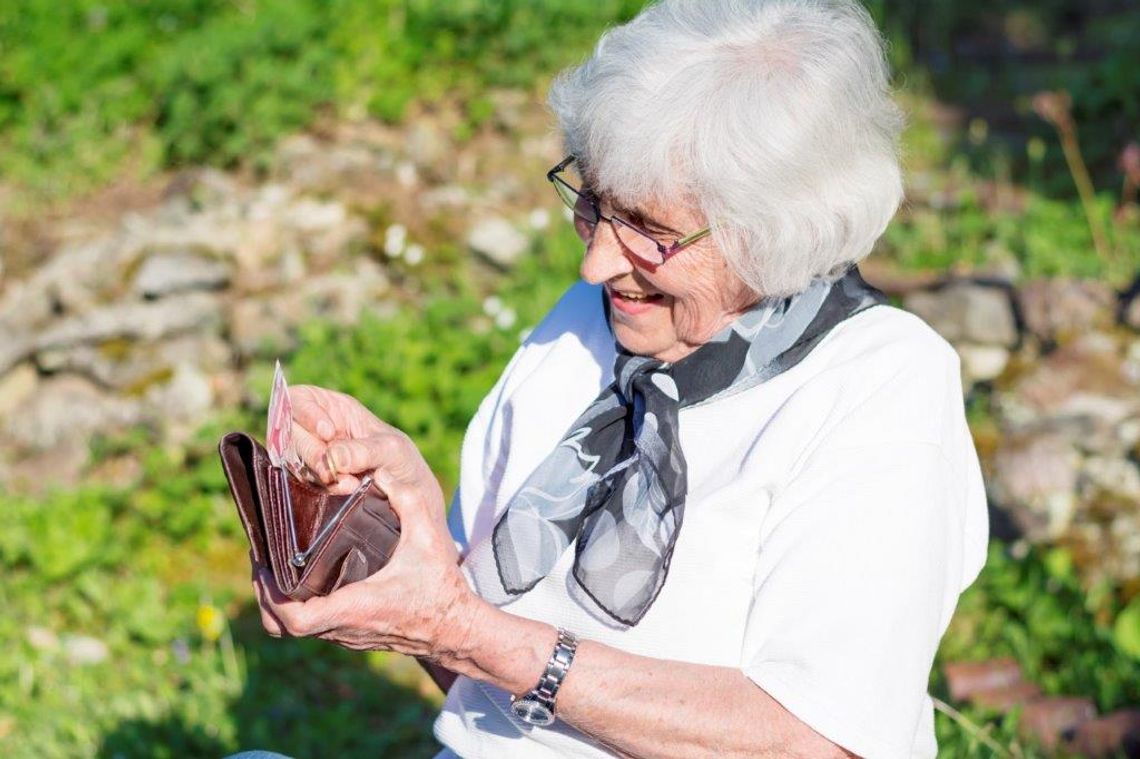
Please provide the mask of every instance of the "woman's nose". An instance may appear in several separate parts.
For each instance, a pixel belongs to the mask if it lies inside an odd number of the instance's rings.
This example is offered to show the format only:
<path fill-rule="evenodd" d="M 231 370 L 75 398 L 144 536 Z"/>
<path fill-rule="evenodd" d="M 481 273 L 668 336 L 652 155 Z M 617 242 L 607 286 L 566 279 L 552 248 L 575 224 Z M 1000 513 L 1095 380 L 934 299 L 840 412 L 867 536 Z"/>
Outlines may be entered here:
<path fill-rule="evenodd" d="M 632 271 L 633 267 L 623 247 L 615 234 L 611 224 L 604 221 L 598 223 L 591 238 L 587 243 L 587 248 L 580 267 L 580 277 L 590 284 L 600 284 Z"/>

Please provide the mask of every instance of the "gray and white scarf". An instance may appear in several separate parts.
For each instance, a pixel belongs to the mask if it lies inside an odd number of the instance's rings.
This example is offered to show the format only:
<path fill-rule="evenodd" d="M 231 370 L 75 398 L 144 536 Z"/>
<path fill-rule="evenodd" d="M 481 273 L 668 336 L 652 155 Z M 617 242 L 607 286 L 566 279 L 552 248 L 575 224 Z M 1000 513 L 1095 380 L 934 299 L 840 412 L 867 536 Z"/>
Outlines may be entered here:
<path fill-rule="evenodd" d="M 866 283 L 854 267 L 834 283 L 820 280 L 792 297 L 764 299 L 687 357 L 673 364 L 629 353 L 618 346 L 614 380 L 576 420 L 559 444 L 526 480 L 494 527 L 490 540 L 476 547 L 469 561 L 491 550 L 497 573 L 479 572 L 474 581 L 481 596 L 501 606 L 533 588 L 550 572 L 561 555 L 576 540 L 576 554 L 572 573 L 579 590 L 608 617 L 625 626 L 640 622 L 663 587 L 684 514 L 687 489 L 687 465 L 679 440 L 678 421 L 680 409 L 740 392 L 768 380 L 799 363 L 835 325 L 869 307 L 886 302 L 883 294 Z"/>

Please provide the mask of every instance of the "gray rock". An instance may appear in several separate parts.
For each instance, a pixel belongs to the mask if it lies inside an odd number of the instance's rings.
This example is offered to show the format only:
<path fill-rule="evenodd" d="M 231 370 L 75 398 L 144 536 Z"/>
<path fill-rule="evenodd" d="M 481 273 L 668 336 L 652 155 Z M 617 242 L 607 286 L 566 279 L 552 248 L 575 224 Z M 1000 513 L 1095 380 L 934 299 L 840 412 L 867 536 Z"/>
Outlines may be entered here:
<path fill-rule="evenodd" d="M 1080 489 L 1084 495 L 1094 495 L 1098 491 L 1122 496 L 1140 502 L 1140 468 L 1134 463 L 1126 459 L 1092 456 L 1085 459 L 1080 472 L 1081 478 Z"/>
<path fill-rule="evenodd" d="M 208 335 L 186 334 L 157 342 L 124 340 L 112 340 L 99 345 L 83 344 L 40 351 L 36 359 L 42 370 L 49 372 L 68 372 L 83 375 L 105 387 L 127 395 L 137 395 L 153 385 L 169 382 L 178 366 L 189 362 L 211 373 L 229 369 L 233 361 L 232 351 L 226 342 L 217 337 Z"/>
<path fill-rule="evenodd" d="M 391 167 L 393 160 L 391 152 L 379 146 L 356 143 L 329 144 L 320 142 L 310 135 L 302 134 L 283 139 L 278 147 L 275 162 L 277 175 L 303 191 L 321 193 L 336 192 L 374 182 L 379 174 Z"/>
<path fill-rule="evenodd" d="M 30 281 L 13 281 L 4 290 L 0 299 L 0 334 L 5 335 L 6 341 L 18 336 L 26 336 L 52 317 L 53 300 L 50 290 L 50 284 L 40 277 L 33 277 Z M 0 344 L 0 371 L 3 371 L 3 346 Z"/>
<path fill-rule="evenodd" d="M 533 100 L 530 94 L 522 90 L 508 89 L 497 89 L 489 92 L 488 95 L 494 107 L 494 116 L 496 124 L 499 128 L 512 132 L 520 130 L 524 125 L 526 107 L 531 104 Z"/>
<path fill-rule="evenodd" d="M 42 451 L 74 441 L 87 441 L 92 433 L 118 429 L 138 423 L 143 418 L 138 404 L 106 393 L 85 379 L 71 375 L 44 379 L 35 394 L 8 415 L 4 427 L 9 441 L 32 451 Z"/>
<path fill-rule="evenodd" d="M 451 153 L 450 147 L 442 130 L 437 123 L 429 119 L 417 119 L 412 124 L 407 134 L 406 150 L 409 158 L 420 168 L 432 170 Z"/>
<path fill-rule="evenodd" d="M 1140 331 L 1140 293 L 1129 301 L 1125 306 L 1123 310 L 1123 320 L 1126 325 L 1137 331 Z"/>
<path fill-rule="evenodd" d="M 62 639 L 62 646 L 65 657 L 71 664 L 81 666 L 100 664 L 109 658 L 110 652 L 106 643 L 99 639 L 90 636 L 80 635 L 65 635 Z"/>
<path fill-rule="evenodd" d="M 199 290 L 216 290 L 224 288 L 230 282 L 230 267 L 224 263 L 186 251 L 152 255 L 145 259 L 135 277 L 133 288 L 136 293 L 147 298 L 157 298 L 180 292 Z"/>
<path fill-rule="evenodd" d="M 462 186 L 454 184 L 449 184 L 427 189 L 421 194 L 420 201 L 424 208 L 435 211 L 462 209 L 471 202 L 471 194 Z"/>
<path fill-rule="evenodd" d="M 238 355 L 244 358 L 253 357 L 275 357 L 290 351 L 296 347 L 295 320 L 296 309 L 302 305 L 299 298 L 286 293 L 282 296 L 255 299 L 249 298 L 234 301 L 228 316 L 228 331 L 230 341 Z"/>
<path fill-rule="evenodd" d="M 1000 376 L 1008 364 L 1010 359 L 1009 351 L 1005 348 L 997 345 L 981 345 L 966 343 L 961 343 L 954 346 L 961 360 L 961 369 L 963 380 L 963 385 L 967 388 L 980 381 L 990 381 Z"/>
<path fill-rule="evenodd" d="M 38 375 L 33 365 L 26 363 L 17 366 L 6 374 L 0 376 L 0 419 L 16 409 L 35 393 L 38 382 Z"/>
<path fill-rule="evenodd" d="M 5 339 L 0 340 L 0 374 L 6 373 L 19 363 L 32 354 L 33 350 L 33 342 L 31 338 L 21 334 L 8 334 Z"/>
<path fill-rule="evenodd" d="M 969 342 L 986 345 L 1014 346 L 1019 338 L 1009 297 L 1003 289 L 964 283 L 954 283 L 939 290 L 909 293 L 904 300 L 905 307 L 922 318 L 949 342 Z"/>
<path fill-rule="evenodd" d="M 1078 335 L 1084 331 L 1111 327 L 1115 318 L 1116 296 L 1111 287 L 1102 282 L 1091 280 L 1039 279 L 1026 284 L 1019 289 L 1017 297 L 1025 325 L 1036 336 L 1044 340 L 1051 340 Z"/>
<path fill-rule="evenodd" d="M 291 204 L 285 211 L 285 219 L 290 226 L 302 232 L 321 232 L 344 224 L 348 218 L 348 212 L 344 205 L 336 201 L 323 202 L 312 198 L 302 198 Z"/>
<path fill-rule="evenodd" d="M 120 338 L 129 339 L 155 340 L 180 333 L 213 329 L 221 323 L 221 306 L 218 296 L 204 293 L 189 293 L 171 296 L 155 302 L 137 303 L 118 303 L 105 306 L 83 316 L 66 319 L 45 330 L 34 342 L 38 350 L 67 347 L 88 343 L 98 343 Z"/>
<path fill-rule="evenodd" d="M 77 314 L 86 312 L 98 302 L 116 296 L 121 288 L 122 272 L 133 253 L 116 238 L 104 237 L 97 240 L 65 246 L 23 282 L 13 282 L 5 291 L 0 303 L 0 334 L 27 336 L 40 329 L 57 314 Z"/>
<path fill-rule="evenodd" d="M 1088 333 L 1050 353 L 995 397 L 995 406 L 1007 431 L 1051 430 L 1064 436 L 1084 451 L 1105 455 L 1121 455 L 1130 444 L 1128 420 L 1140 417 L 1140 379 L 1131 376 L 1119 341 L 1110 334 Z"/>
<path fill-rule="evenodd" d="M 28 626 L 25 631 L 26 638 L 29 644 L 36 650 L 48 652 L 53 652 L 59 649 L 60 645 L 59 637 L 54 631 L 49 628 L 38 626 Z"/>
<path fill-rule="evenodd" d="M 1010 514 L 1014 521 L 1030 540 L 1055 539 L 1064 533 L 1071 523 L 1077 507 L 1076 489 L 1082 457 L 1069 442 L 1060 436 L 1047 434 L 1004 440 L 993 459 L 993 475 L 988 483 L 990 494 L 997 505 Z"/>
<path fill-rule="evenodd" d="M 467 243 L 472 250 L 499 267 L 510 268 L 525 253 L 529 246 L 529 239 L 504 218 L 492 217 L 482 218 L 468 234 Z"/>
<path fill-rule="evenodd" d="M 197 426 L 211 409 L 214 401 L 214 391 L 210 378 L 197 367 L 190 363 L 182 363 L 174 368 L 172 377 L 168 383 L 153 386 L 147 391 L 146 402 L 148 409 L 155 417 L 155 421 L 166 426 L 187 422 Z"/>
<path fill-rule="evenodd" d="M 371 230 L 366 222 L 358 217 L 349 217 L 343 223 L 314 234 L 309 234 L 304 237 L 304 242 L 314 264 L 318 266 L 329 266 L 345 260 L 361 252 L 366 248 Z"/>
<path fill-rule="evenodd" d="M 359 258 L 353 262 L 353 268 L 346 272 L 334 272 L 307 279 L 299 291 L 304 307 L 295 317 L 297 323 L 307 315 L 329 319 L 341 325 L 355 324 L 364 310 L 375 310 L 384 304 L 383 297 L 389 289 L 389 283 L 382 267 L 371 259 Z"/>
<path fill-rule="evenodd" d="M 194 252 L 209 258 L 227 260 L 233 257 L 243 240 L 243 228 L 240 205 L 235 204 L 206 212 L 192 214 L 164 223 L 153 216 L 130 217 L 123 223 L 132 236 L 134 244 L 142 254 Z"/>

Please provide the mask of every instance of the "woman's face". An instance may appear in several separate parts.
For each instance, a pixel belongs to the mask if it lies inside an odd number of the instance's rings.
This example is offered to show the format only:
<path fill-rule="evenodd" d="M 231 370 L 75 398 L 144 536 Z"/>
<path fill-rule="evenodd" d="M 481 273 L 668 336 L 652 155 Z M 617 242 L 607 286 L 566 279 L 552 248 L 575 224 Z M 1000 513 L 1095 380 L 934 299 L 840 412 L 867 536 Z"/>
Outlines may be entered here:
<path fill-rule="evenodd" d="M 660 266 L 648 265 L 624 248 L 608 222 L 602 221 L 595 227 L 580 268 L 581 277 L 589 283 L 603 285 L 611 307 L 611 322 L 617 340 L 627 351 L 674 363 L 696 349 L 759 299 L 732 271 L 723 258 L 711 237 L 706 237 L 684 248 Z M 671 242 L 706 226 L 705 221 L 685 208 L 646 206 L 618 212 L 667 245 Z M 602 202 L 603 213 L 608 216 L 614 209 Z"/>

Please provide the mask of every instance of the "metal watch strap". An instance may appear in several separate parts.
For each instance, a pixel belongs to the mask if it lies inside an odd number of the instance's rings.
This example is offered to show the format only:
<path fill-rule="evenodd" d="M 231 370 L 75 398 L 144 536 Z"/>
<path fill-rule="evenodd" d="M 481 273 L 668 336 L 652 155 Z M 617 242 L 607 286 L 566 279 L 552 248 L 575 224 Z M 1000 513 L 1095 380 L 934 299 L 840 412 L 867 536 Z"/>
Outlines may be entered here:
<path fill-rule="evenodd" d="M 517 699 L 512 698 L 512 711 L 521 719 L 531 724 L 543 726 L 553 723 L 557 694 L 572 662 L 579 642 L 577 637 L 560 627 L 556 644 L 544 671 L 537 685 L 528 693 Z"/>

